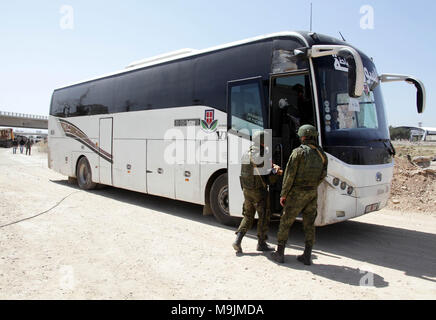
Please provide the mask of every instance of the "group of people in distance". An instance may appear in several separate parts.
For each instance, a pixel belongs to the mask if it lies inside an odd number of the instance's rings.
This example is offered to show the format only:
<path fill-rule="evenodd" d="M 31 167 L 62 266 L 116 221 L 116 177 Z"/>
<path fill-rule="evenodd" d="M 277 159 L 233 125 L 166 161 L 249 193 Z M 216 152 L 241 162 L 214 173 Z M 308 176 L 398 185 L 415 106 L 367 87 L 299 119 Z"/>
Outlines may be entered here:
<path fill-rule="evenodd" d="M 25 146 L 26 150 L 26 155 L 31 155 L 31 151 L 32 145 L 35 143 L 29 138 L 21 137 L 19 138 L 15 138 L 12 143 L 13 150 L 13 154 L 16 154 L 17 152 L 18 146 L 20 149 L 20 153 L 23 154 L 24 148 Z"/>

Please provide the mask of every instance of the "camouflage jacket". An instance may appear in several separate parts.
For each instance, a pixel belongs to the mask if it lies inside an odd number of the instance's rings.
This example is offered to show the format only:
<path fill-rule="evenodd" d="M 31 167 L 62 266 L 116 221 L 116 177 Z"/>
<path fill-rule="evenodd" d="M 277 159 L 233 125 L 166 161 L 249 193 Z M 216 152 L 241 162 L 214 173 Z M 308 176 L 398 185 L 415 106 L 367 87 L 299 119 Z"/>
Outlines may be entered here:
<path fill-rule="evenodd" d="M 316 189 L 322 181 L 327 175 L 328 158 L 320 146 L 319 147 L 313 139 L 305 142 L 299 147 L 293 150 L 288 162 L 284 176 L 281 197 L 287 197 L 293 187 L 303 187 Z"/>
<path fill-rule="evenodd" d="M 266 189 L 268 185 L 275 183 L 277 181 L 277 177 L 271 173 L 271 168 L 264 167 L 264 164 L 260 149 L 256 146 L 252 146 L 242 157 L 241 173 L 240 177 L 241 187 L 244 189 L 253 190 Z"/>

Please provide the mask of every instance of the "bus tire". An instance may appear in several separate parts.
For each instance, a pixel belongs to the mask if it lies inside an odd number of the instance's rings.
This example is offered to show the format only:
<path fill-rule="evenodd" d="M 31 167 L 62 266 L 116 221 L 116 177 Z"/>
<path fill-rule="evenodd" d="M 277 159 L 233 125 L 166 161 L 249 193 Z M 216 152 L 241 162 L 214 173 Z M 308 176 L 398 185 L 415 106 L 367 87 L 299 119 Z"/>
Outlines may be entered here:
<path fill-rule="evenodd" d="M 79 161 L 77 166 L 77 170 L 76 174 L 78 185 L 81 189 L 86 190 L 90 190 L 95 189 L 95 188 L 97 184 L 92 182 L 92 173 L 90 165 L 86 157 L 82 157 Z"/>
<path fill-rule="evenodd" d="M 210 206 L 213 214 L 216 219 L 221 223 L 228 226 L 238 226 L 242 218 L 234 217 L 230 216 L 229 212 L 228 201 L 228 177 L 227 173 L 226 173 L 219 176 L 214 182 L 211 188 L 210 195 Z"/>

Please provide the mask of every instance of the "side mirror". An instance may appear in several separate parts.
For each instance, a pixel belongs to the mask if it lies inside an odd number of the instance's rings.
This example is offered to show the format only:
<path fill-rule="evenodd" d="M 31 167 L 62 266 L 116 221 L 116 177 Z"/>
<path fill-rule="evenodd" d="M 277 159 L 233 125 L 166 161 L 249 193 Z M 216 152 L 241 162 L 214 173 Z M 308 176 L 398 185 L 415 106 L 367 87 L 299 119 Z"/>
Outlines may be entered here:
<path fill-rule="evenodd" d="M 424 86 L 420 81 L 415 79 L 409 78 L 410 79 L 406 79 L 406 82 L 413 84 L 414 84 L 417 90 L 417 112 L 420 114 L 424 112 L 425 108 L 425 90 Z"/>
<path fill-rule="evenodd" d="M 353 98 L 357 98 L 363 95 L 365 77 L 363 63 L 359 53 L 354 49 L 348 46 L 332 45 L 333 46 L 325 45 L 314 45 L 310 51 L 310 56 L 314 58 L 331 55 L 338 55 L 345 58 L 349 66 L 348 71 L 348 86 L 349 96 Z"/>
<path fill-rule="evenodd" d="M 364 83 L 365 78 L 364 73 L 363 64 L 359 56 L 359 60 L 356 60 L 353 54 L 348 50 L 342 50 L 337 54 L 345 58 L 349 66 L 348 71 L 348 93 L 350 97 L 354 98 L 358 98 L 363 95 Z M 360 61 L 360 66 L 359 64 Z"/>
<path fill-rule="evenodd" d="M 379 78 L 381 82 L 391 82 L 404 81 L 408 83 L 412 84 L 416 87 L 417 91 L 417 112 L 420 114 L 424 112 L 426 105 L 426 92 L 424 84 L 420 81 L 420 80 L 410 76 L 390 74 L 384 74 L 379 77 Z"/>

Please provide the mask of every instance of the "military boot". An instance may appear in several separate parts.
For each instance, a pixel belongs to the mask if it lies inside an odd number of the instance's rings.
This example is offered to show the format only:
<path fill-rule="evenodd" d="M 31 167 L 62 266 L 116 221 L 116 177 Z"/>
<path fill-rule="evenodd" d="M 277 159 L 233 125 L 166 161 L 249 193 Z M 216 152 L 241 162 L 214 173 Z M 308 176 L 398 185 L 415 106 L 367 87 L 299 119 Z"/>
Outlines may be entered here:
<path fill-rule="evenodd" d="M 241 244 L 243 238 L 245 234 L 241 232 L 237 233 L 237 236 L 235 241 L 232 245 L 236 253 L 242 253 L 242 249 Z"/>
<path fill-rule="evenodd" d="M 312 246 L 306 244 L 305 249 L 303 255 L 298 256 L 297 259 L 299 261 L 305 264 L 306 265 L 311 265 L 311 258 Z"/>
<path fill-rule="evenodd" d="M 284 263 L 284 254 L 285 246 L 283 245 L 278 245 L 277 248 L 277 250 L 271 254 L 271 258 L 275 261 L 279 263 Z"/>
<path fill-rule="evenodd" d="M 258 239 L 257 250 L 258 251 L 266 252 L 270 251 L 274 251 L 274 248 L 268 245 L 264 239 Z"/>

